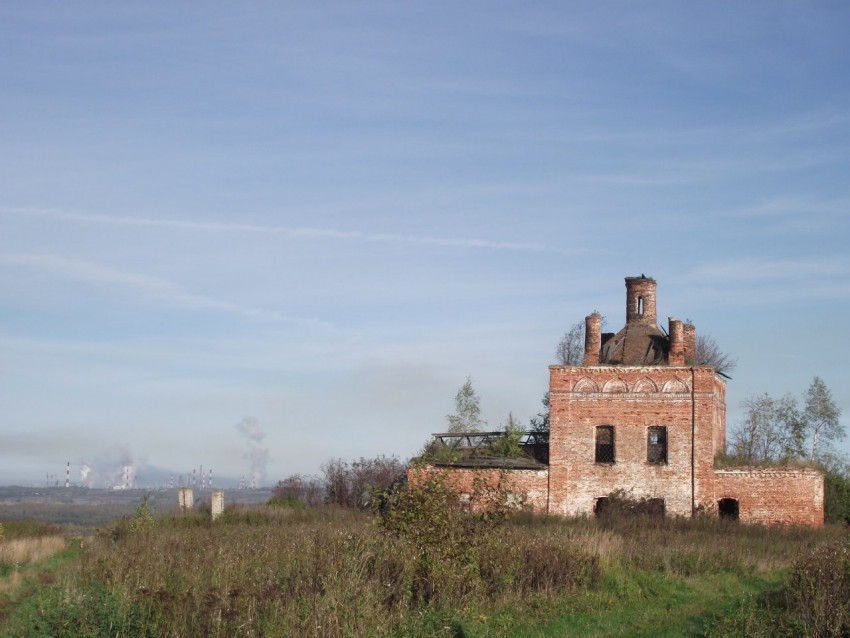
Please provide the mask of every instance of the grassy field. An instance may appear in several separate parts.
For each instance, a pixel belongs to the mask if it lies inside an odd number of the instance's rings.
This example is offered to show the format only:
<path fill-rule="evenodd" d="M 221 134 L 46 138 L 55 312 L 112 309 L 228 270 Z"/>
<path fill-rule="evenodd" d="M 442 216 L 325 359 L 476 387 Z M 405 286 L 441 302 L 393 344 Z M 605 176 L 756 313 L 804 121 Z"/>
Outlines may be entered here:
<path fill-rule="evenodd" d="M 783 529 L 736 525 L 708 519 L 687 520 L 640 517 L 565 520 L 492 512 L 473 516 L 447 506 L 438 492 L 394 505 L 401 514 L 379 517 L 346 509 L 254 506 L 231 507 L 214 523 L 205 512 L 153 516 L 144 508 L 89 537 L 70 539 L 44 524 L 5 522 L 5 538 L 0 543 L 0 635 L 21 637 L 250 636 L 656 636 L 846 636 L 850 630 L 850 587 L 847 528 Z"/>

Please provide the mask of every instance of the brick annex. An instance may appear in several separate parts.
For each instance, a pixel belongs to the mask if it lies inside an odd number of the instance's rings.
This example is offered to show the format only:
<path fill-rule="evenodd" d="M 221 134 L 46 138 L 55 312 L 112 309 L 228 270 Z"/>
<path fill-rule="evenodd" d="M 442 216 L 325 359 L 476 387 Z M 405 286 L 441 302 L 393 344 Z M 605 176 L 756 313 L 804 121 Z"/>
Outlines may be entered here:
<path fill-rule="evenodd" d="M 526 467 L 521 464 L 452 461 L 432 462 L 409 471 L 411 484 L 434 472 L 445 472 L 463 498 L 472 492 L 475 481 L 507 481 L 510 490 L 535 512 L 569 516 L 598 514 L 613 493 L 622 493 L 633 499 L 644 499 L 654 510 L 668 515 L 691 516 L 701 511 L 753 523 L 823 525 L 823 474 L 812 469 L 739 467 L 715 469 L 714 456 L 726 450 L 726 380 L 711 367 L 695 365 L 696 335 L 695 326 L 670 317 L 666 333 L 656 323 L 656 280 L 643 276 L 626 278 L 626 325 L 617 333 L 601 334 L 601 316 L 596 312 L 586 318 L 584 359 L 581 365 L 554 365 L 549 367 L 550 430 L 547 454 L 538 457 L 549 461 Z"/>

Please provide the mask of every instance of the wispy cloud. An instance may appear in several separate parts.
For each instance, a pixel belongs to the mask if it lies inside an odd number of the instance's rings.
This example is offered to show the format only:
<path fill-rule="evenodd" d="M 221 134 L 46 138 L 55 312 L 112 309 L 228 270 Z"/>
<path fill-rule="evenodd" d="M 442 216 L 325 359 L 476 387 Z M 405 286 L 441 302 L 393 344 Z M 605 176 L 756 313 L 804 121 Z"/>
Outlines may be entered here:
<path fill-rule="evenodd" d="M 218 300 L 205 295 L 189 292 L 178 285 L 167 280 L 142 274 L 127 272 L 85 261 L 48 254 L 32 253 L 0 253 L 0 264 L 28 268 L 47 273 L 62 278 L 97 286 L 110 286 L 132 290 L 136 294 L 140 293 L 147 298 L 187 308 L 216 310 L 260 321 L 317 324 L 324 323 L 317 320 L 289 316 L 276 312 L 254 307 L 249 307 Z"/>
<path fill-rule="evenodd" d="M 323 228 L 217 222 L 126 216 L 114 216 L 66 211 L 53 209 L 0 207 L 0 213 L 7 214 L 47 217 L 63 221 L 127 226 L 168 228 L 214 232 L 234 232 L 281 235 L 293 238 L 323 238 L 370 242 L 418 244 L 450 248 L 459 248 L 543 252 L 550 250 L 538 243 L 500 241 L 478 238 L 452 238 L 390 233 L 370 233 L 354 230 Z"/>
<path fill-rule="evenodd" d="M 808 197 L 801 195 L 793 195 L 789 196 L 777 196 L 751 205 L 733 209 L 727 212 L 728 216 L 765 217 L 778 217 L 805 213 L 807 217 L 811 215 L 828 216 L 842 216 L 842 220 L 850 211 L 850 198 L 846 197 L 828 200 Z"/>
<path fill-rule="evenodd" d="M 850 274 L 850 262 L 845 258 L 809 258 L 776 260 L 752 258 L 746 258 L 701 265 L 692 270 L 691 277 L 699 279 L 729 282 L 764 282 L 776 280 L 799 280 L 814 277 L 843 277 Z"/>

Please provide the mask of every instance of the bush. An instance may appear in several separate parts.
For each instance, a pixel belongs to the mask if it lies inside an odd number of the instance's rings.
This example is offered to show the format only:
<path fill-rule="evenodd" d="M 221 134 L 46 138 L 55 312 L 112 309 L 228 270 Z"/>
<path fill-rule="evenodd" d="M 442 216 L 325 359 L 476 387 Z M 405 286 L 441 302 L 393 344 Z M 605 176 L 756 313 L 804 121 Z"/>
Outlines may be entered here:
<path fill-rule="evenodd" d="M 146 493 L 142 498 L 141 502 L 129 524 L 129 530 L 130 534 L 149 533 L 153 528 L 155 523 L 152 510 L 150 504 L 150 497 Z"/>
<path fill-rule="evenodd" d="M 319 478 L 294 474 L 278 482 L 274 489 L 272 498 L 267 504 L 277 506 L 307 506 L 314 507 L 322 504 L 324 500 L 324 486 Z"/>
<path fill-rule="evenodd" d="M 371 510 L 373 497 L 390 489 L 394 485 L 404 481 L 406 465 L 396 458 L 381 455 L 371 459 L 362 458 L 351 463 L 340 459 L 332 459 L 322 465 L 327 503 L 366 510 Z"/>
<path fill-rule="evenodd" d="M 662 500 L 645 497 L 635 497 L 623 490 L 616 490 L 603 499 L 599 499 L 596 506 L 595 512 L 598 517 L 604 521 L 619 518 L 639 516 L 663 519 L 664 515 L 664 506 Z"/>
<path fill-rule="evenodd" d="M 806 636 L 817 637 L 838 637 L 850 635 L 850 541 L 844 539 L 812 550 L 796 562 L 789 583 L 789 606 L 796 610 L 802 623 Z"/>
<path fill-rule="evenodd" d="M 62 530 L 54 524 L 27 519 L 14 519 L 0 523 L 0 541 L 5 537 L 8 540 L 16 538 L 36 538 L 46 536 L 55 536 L 62 535 Z"/>

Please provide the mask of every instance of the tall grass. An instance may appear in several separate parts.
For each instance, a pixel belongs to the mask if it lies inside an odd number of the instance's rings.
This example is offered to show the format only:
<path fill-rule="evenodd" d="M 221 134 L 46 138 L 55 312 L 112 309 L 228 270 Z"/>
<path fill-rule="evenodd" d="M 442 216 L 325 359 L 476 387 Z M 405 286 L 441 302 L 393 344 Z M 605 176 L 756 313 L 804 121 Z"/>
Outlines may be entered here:
<path fill-rule="evenodd" d="M 13 567 L 42 560 L 65 548 L 65 539 L 61 536 L 48 536 L 46 537 L 9 539 L 0 543 L 0 575 Z"/>
<path fill-rule="evenodd" d="M 571 520 L 517 514 L 498 525 L 483 517 L 441 509 L 429 500 L 429 509 L 418 509 L 410 516 L 383 520 L 343 508 L 231 507 L 215 523 L 204 513 L 159 516 L 150 527 L 135 525 L 125 518 L 86 543 L 76 570 L 41 593 L 9 621 L 12 636 L 313 636 L 456 636 L 473 625 L 486 634 L 503 635 L 528 622 L 543 622 L 571 609 L 563 601 L 578 600 L 604 614 L 621 603 L 676 590 L 680 583 L 723 575 L 797 574 L 806 578 L 811 599 L 747 599 L 733 617 L 716 622 L 709 635 L 782 635 L 764 628 L 783 626 L 781 614 L 795 614 L 807 603 L 817 615 L 820 591 L 850 593 L 814 580 L 819 573 L 807 552 L 817 555 L 847 535 L 845 529 L 829 527 L 822 530 L 735 525 L 714 519 L 668 519 L 642 516 Z M 404 530 L 422 515 L 429 517 L 430 535 Z M 774 605 L 770 615 L 761 612 L 767 603 Z M 821 567 L 836 560 L 819 558 Z M 86 628 L 76 633 L 66 627 Z"/>
<path fill-rule="evenodd" d="M 594 559 L 552 538 L 522 539 L 516 530 L 490 536 L 463 559 L 451 560 L 446 556 L 426 552 L 377 529 L 368 516 L 332 508 L 320 510 L 265 509 L 232 510 L 215 525 L 198 516 L 161 519 L 151 533 L 114 535 L 96 540 L 82 558 L 77 589 L 102 584 L 110 591 L 118 592 L 125 606 L 139 610 L 145 622 L 160 635 L 250 636 L 262 635 L 323 636 L 391 635 L 426 614 L 442 619 L 459 609 L 485 605 L 501 599 L 520 601 L 534 595 L 552 594 L 592 584 L 598 573 Z"/>

